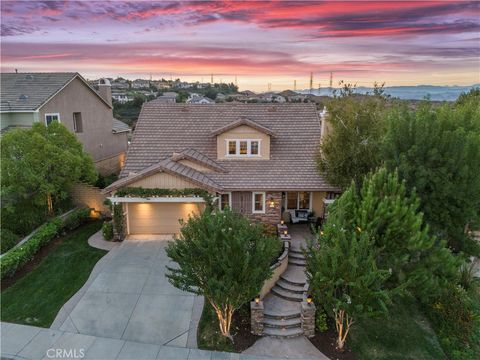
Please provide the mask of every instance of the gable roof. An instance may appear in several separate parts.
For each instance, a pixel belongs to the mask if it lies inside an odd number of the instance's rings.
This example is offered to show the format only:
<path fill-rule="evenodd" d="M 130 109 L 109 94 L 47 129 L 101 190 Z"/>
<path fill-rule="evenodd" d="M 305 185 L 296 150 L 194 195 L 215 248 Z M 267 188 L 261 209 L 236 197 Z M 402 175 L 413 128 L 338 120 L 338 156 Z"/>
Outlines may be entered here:
<path fill-rule="evenodd" d="M 131 129 L 128 125 L 121 121 L 117 119 L 113 118 L 112 131 L 114 133 L 118 133 L 127 132 L 131 131 Z"/>
<path fill-rule="evenodd" d="M 175 161 L 183 160 L 184 159 L 196 162 L 206 167 L 216 171 L 224 172 L 228 171 L 224 167 L 215 161 L 203 154 L 196 150 L 191 148 L 188 148 L 179 153 L 174 153 L 171 159 Z"/>
<path fill-rule="evenodd" d="M 133 172 L 139 172 L 163 159 L 171 157 L 174 152 L 181 152 L 188 148 L 196 150 L 225 168 L 228 172 L 212 172 L 205 175 L 227 191 L 334 191 L 339 189 L 331 185 L 318 173 L 315 160 L 321 134 L 320 121 L 315 104 L 309 103 L 261 104 L 226 103 L 208 106 L 191 104 L 161 103 L 152 101 L 144 104 L 139 117 L 133 137 L 127 153 L 125 166 L 119 177 L 124 177 Z M 241 117 L 245 117 L 272 131 L 276 135 L 270 139 L 270 160 L 217 159 L 217 142 L 212 132 L 237 120 Z"/>
<path fill-rule="evenodd" d="M 40 108 L 72 81 L 77 78 L 83 82 L 106 106 L 111 107 L 87 82 L 84 78 L 77 73 L 1 73 L 0 81 L 1 83 L 1 101 L 0 112 L 33 112 Z"/>
<path fill-rule="evenodd" d="M 128 185 L 159 172 L 165 172 L 183 178 L 204 188 L 214 191 L 222 191 L 223 189 L 220 185 L 201 172 L 171 159 L 172 158 L 167 158 L 150 166 L 137 173 L 132 174 L 127 177 L 121 178 L 103 190 L 102 193 L 107 193 Z"/>
<path fill-rule="evenodd" d="M 241 116 L 236 120 L 230 123 L 220 127 L 216 129 L 212 132 L 212 135 L 218 135 L 227 131 L 235 128 L 242 125 L 246 125 L 271 136 L 274 136 L 274 132 L 268 128 L 244 116 Z"/>

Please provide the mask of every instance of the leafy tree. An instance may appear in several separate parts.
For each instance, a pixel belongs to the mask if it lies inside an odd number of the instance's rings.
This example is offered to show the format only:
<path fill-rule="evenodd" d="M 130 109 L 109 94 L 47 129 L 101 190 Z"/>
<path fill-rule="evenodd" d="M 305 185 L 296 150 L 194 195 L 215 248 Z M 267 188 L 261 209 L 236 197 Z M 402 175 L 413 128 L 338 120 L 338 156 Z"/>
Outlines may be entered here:
<path fill-rule="evenodd" d="M 349 186 L 352 179 L 359 187 L 364 176 L 381 164 L 381 140 L 384 133 L 384 127 L 386 99 L 377 85 L 373 96 L 357 96 L 354 92 L 354 87 L 345 85 L 343 90 L 328 105 L 327 132 L 321 144 L 317 158 L 317 162 L 320 173 L 324 174 L 330 183 L 344 188 Z"/>
<path fill-rule="evenodd" d="M 425 219 L 436 236 L 447 239 L 450 247 L 457 251 L 463 251 L 469 254 L 480 254 L 478 246 L 465 230 L 469 223 L 480 217 L 480 103 L 475 100 L 476 92 L 472 91 L 470 95 L 463 97 L 456 106 L 445 105 L 434 110 L 430 103 L 424 103 L 415 113 L 404 109 L 393 110 L 389 117 L 387 135 L 385 139 L 383 151 L 387 168 L 391 170 L 398 169 L 400 178 L 405 180 L 408 190 L 417 193 L 420 199 L 420 210 L 424 213 Z"/>
<path fill-rule="evenodd" d="M 179 269 L 169 267 L 168 279 L 177 288 L 204 296 L 214 309 L 217 315 L 222 335 L 230 338 L 230 328 L 234 312 L 244 304 L 258 294 L 265 280 L 271 276 L 270 264 L 274 256 L 278 254 L 281 245 L 277 239 L 265 236 L 262 225 L 251 224 L 249 220 L 227 210 L 220 213 L 213 213 L 206 211 L 199 215 L 194 215 L 181 227 L 181 237 L 170 243 L 166 250 L 169 257 L 179 264 Z"/>
<path fill-rule="evenodd" d="M 15 129 L 4 134 L 1 140 L 1 159 L 2 195 L 7 197 L 34 198 L 36 202 L 46 204 L 49 212 L 53 213 L 54 199 L 60 200 L 67 198 L 69 188 L 76 182 L 80 180 L 86 181 L 91 183 L 95 181 L 97 176 L 91 157 L 83 151 L 83 146 L 67 128 L 58 122 L 54 122 L 47 126 L 37 122 L 31 129 Z"/>
<path fill-rule="evenodd" d="M 375 316 L 386 312 L 393 292 L 385 287 L 385 283 L 390 275 L 388 270 L 378 268 L 376 263 L 377 251 L 375 247 L 373 238 L 366 232 L 343 229 L 329 218 L 323 232 L 318 235 L 318 245 L 310 244 L 307 253 L 307 274 L 312 292 L 317 303 L 321 305 L 327 314 L 334 318 L 337 332 L 337 348 L 342 351 L 352 325 L 360 318 Z"/>
<path fill-rule="evenodd" d="M 423 215 L 418 211 L 420 200 L 413 194 L 408 195 L 405 183 L 400 181 L 397 173 L 388 173 L 385 168 L 381 168 L 375 173 L 366 177 L 360 190 L 353 185 L 334 203 L 329 211 L 329 219 L 348 232 L 365 231 L 373 237 L 373 244 L 377 250 L 376 260 L 378 267 L 392 271 L 388 283 L 389 288 L 404 287 L 408 288 L 418 296 L 423 297 L 432 296 L 451 282 L 456 281 L 457 275 L 458 261 L 446 247 L 444 242 L 438 240 L 430 235 L 428 227 L 423 225 Z"/>

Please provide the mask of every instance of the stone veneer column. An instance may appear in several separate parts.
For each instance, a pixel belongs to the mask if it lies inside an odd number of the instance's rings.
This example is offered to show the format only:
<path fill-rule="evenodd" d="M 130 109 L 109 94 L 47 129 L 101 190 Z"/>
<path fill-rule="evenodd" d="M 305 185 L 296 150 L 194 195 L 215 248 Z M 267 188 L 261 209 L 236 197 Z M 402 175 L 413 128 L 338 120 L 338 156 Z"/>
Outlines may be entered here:
<path fill-rule="evenodd" d="M 303 332 L 306 337 L 313 337 L 315 334 L 315 316 L 316 308 L 313 302 L 309 304 L 306 301 L 302 301 L 301 306 L 301 324 Z"/>
<path fill-rule="evenodd" d="M 261 300 L 258 304 L 254 301 L 253 300 L 250 304 L 251 312 L 251 332 L 255 335 L 261 335 L 263 334 L 264 322 L 264 306 L 262 301 Z"/>
<path fill-rule="evenodd" d="M 253 214 L 249 215 L 253 220 L 260 221 L 269 227 L 272 232 L 272 234 L 276 234 L 277 229 L 276 228 L 277 224 L 279 224 L 281 220 L 282 194 L 281 192 L 266 192 L 265 205 L 265 214 Z M 270 200 L 273 199 L 274 203 L 274 207 L 272 209 L 270 206 Z"/>

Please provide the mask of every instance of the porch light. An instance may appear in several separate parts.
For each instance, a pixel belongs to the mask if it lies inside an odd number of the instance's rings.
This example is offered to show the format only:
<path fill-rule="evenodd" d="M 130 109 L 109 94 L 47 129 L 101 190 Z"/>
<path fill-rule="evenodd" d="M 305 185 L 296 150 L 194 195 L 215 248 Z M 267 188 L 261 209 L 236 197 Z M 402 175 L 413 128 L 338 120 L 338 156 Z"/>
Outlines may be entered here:
<path fill-rule="evenodd" d="M 270 198 L 269 202 L 269 206 L 270 208 L 274 208 L 275 207 L 275 203 L 273 198 Z"/>
<path fill-rule="evenodd" d="M 284 225 L 284 220 L 281 220 L 280 224 L 283 225 Z"/>
<path fill-rule="evenodd" d="M 257 295 L 254 299 L 255 303 L 258 304 L 259 304 L 260 300 L 260 295 Z"/>
<path fill-rule="evenodd" d="M 313 299 L 311 295 L 307 295 L 306 300 L 307 304 L 311 305 L 313 301 Z"/>

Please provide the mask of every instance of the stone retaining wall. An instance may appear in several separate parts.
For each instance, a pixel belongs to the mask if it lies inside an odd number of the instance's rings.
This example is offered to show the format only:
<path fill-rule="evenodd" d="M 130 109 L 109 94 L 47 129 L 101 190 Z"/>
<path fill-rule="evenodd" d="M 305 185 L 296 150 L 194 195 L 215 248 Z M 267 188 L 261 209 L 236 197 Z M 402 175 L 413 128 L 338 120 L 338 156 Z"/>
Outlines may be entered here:
<path fill-rule="evenodd" d="M 289 241 L 284 241 L 283 244 L 284 249 L 282 253 L 277 260 L 277 262 L 271 266 L 273 273 L 271 277 L 267 280 L 265 282 L 261 289 L 260 294 L 260 299 L 263 299 L 270 291 L 273 288 L 280 277 L 286 269 L 288 265 L 288 258 L 289 248 L 290 244 Z"/>
<path fill-rule="evenodd" d="M 97 187 L 83 183 L 78 183 L 73 186 L 70 193 L 73 201 L 75 205 L 84 206 L 94 209 L 101 212 L 106 215 L 110 217 L 110 210 L 104 203 L 106 196 L 101 193 L 101 189 Z"/>

